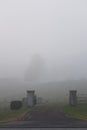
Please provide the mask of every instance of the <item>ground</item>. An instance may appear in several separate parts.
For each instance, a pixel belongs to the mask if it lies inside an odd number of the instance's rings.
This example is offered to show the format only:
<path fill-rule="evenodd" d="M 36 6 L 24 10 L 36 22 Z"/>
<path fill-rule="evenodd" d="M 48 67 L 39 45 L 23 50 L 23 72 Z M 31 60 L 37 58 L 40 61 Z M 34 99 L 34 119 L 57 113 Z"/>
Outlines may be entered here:
<path fill-rule="evenodd" d="M 87 121 L 80 120 L 66 116 L 62 111 L 61 113 L 61 106 L 57 104 L 55 105 L 50 105 L 46 104 L 44 105 L 40 105 L 35 107 L 18 119 L 17 121 L 13 122 L 5 123 L 4 125 L 0 125 L 0 127 L 87 127 Z"/>
<path fill-rule="evenodd" d="M 17 120 L 23 116 L 26 112 L 30 110 L 31 109 L 26 108 L 22 108 L 17 110 L 12 110 L 9 108 L 0 108 L 0 123 L 10 122 L 13 121 Z"/>
<path fill-rule="evenodd" d="M 78 103 L 76 107 L 72 107 L 68 105 L 68 104 L 63 106 L 61 110 L 62 112 L 71 117 L 84 120 L 87 120 L 87 103 Z"/>

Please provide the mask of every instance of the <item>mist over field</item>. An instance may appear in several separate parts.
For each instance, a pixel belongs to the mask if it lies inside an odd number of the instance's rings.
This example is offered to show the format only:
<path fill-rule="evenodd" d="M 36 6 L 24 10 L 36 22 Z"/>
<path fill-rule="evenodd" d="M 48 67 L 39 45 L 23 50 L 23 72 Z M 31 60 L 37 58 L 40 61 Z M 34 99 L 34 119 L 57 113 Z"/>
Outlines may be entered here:
<path fill-rule="evenodd" d="M 87 35 L 86 37 L 87 31 L 87 0 L 14 0 L 16 1 L 9 0 L 5 0 L 0 2 L 0 100 L 5 99 L 3 100 L 12 99 L 20 99 L 26 96 L 26 90 L 30 90 L 32 89 L 36 90 L 36 94 L 46 99 L 52 99 L 59 100 L 63 99 L 63 100 L 67 98 L 68 92 L 70 89 L 74 89 L 78 90 L 78 93 L 87 93 Z"/>

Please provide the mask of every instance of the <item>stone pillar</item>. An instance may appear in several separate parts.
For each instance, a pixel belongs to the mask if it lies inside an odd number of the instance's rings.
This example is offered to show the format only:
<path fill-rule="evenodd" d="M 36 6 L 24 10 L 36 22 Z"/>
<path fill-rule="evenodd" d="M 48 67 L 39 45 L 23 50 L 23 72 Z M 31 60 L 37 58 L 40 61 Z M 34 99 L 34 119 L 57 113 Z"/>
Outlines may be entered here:
<path fill-rule="evenodd" d="M 34 101 L 35 91 L 31 90 L 28 90 L 27 93 L 27 106 L 33 106 L 34 105 Z"/>
<path fill-rule="evenodd" d="M 69 93 L 69 105 L 72 106 L 76 106 L 77 104 L 77 91 L 75 90 L 70 90 Z"/>

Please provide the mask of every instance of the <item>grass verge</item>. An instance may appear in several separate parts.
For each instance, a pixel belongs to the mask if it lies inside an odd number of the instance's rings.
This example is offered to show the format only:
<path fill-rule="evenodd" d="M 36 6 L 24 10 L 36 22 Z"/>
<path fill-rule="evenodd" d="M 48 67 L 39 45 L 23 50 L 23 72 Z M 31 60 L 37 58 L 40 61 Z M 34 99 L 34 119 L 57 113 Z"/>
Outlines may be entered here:
<path fill-rule="evenodd" d="M 84 104 L 79 104 L 75 107 L 72 107 L 68 105 L 63 106 L 61 110 L 62 112 L 71 117 L 77 118 L 78 119 L 87 120 L 87 103 L 82 103 Z"/>
<path fill-rule="evenodd" d="M 0 123 L 4 123 L 8 122 L 15 121 L 24 114 L 28 111 L 31 109 L 29 108 L 22 108 L 18 110 L 10 110 L 9 108 L 5 108 L 1 109 L 0 107 Z"/>

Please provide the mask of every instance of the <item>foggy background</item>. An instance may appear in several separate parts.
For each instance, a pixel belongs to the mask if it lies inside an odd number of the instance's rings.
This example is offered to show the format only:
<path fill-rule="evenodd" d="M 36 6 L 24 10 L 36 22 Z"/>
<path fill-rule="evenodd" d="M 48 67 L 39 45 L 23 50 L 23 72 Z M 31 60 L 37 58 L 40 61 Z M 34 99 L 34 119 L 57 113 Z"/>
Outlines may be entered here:
<path fill-rule="evenodd" d="M 0 2 L 0 97 L 3 97 L 16 95 L 20 95 L 24 96 L 26 89 L 36 89 L 38 94 L 45 95 L 48 89 L 49 94 L 47 93 L 48 97 L 53 94 L 58 96 L 58 92 L 64 93 L 67 87 L 67 91 L 72 88 L 76 88 L 76 87 L 85 91 L 87 90 L 87 1 L 85 0 L 13 0 L 15 1 L 9 0 L 4 0 Z"/>

